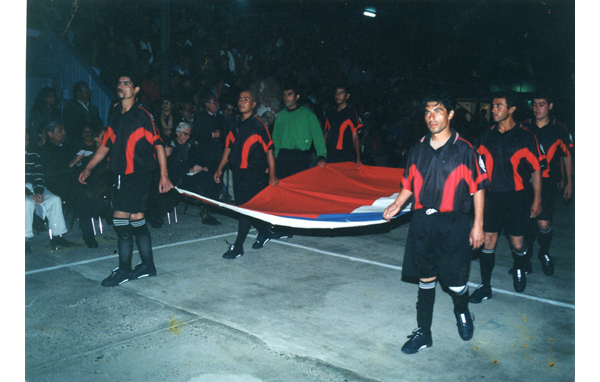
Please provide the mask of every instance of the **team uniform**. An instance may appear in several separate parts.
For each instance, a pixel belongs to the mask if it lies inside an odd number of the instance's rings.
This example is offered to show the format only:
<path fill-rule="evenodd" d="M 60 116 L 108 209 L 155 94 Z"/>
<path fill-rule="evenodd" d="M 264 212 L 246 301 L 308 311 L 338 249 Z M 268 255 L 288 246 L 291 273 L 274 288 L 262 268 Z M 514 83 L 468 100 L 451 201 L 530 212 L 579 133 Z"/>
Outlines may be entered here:
<path fill-rule="evenodd" d="M 228 157 L 228 162 L 233 172 L 233 181 L 235 201 L 237 205 L 242 205 L 251 199 L 269 184 L 269 179 L 266 170 L 268 168 L 267 153 L 273 146 L 273 142 L 270 135 L 267 124 L 255 114 L 245 120 L 237 119 L 233 122 L 231 130 L 226 138 L 225 146 L 231 150 Z"/>
<path fill-rule="evenodd" d="M 551 221 L 553 216 L 558 192 L 558 185 L 561 180 L 561 174 L 562 158 L 569 157 L 573 155 L 574 146 L 573 139 L 566 126 L 555 119 L 551 119 L 548 125 L 541 128 L 538 127 L 534 119 L 530 119 L 523 122 L 536 136 L 539 142 L 544 149 L 546 157 L 547 166 L 542 172 L 542 212 L 536 219 Z"/>
<path fill-rule="evenodd" d="M 334 163 L 350 161 L 356 162 L 356 154 L 352 137 L 354 133 L 359 133 L 363 126 L 362 122 L 355 109 L 350 105 L 339 111 L 334 107 L 326 113 L 325 130 L 325 138 L 327 153 L 327 162 Z"/>
<path fill-rule="evenodd" d="M 484 222 L 484 232 L 499 232 L 503 227 L 507 234 L 513 236 L 522 236 L 526 233 L 531 201 L 531 174 L 546 167 L 545 155 L 534 134 L 519 123 L 510 130 L 503 133 L 498 131 L 498 125 L 493 126 L 481 134 L 476 146 L 485 163 L 489 179 L 490 187 L 485 199 Z"/>
<path fill-rule="evenodd" d="M 116 175 L 113 206 L 115 210 L 130 213 L 137 213 L 144 212 L 147 203 L 153 171 L 157 167 L 156 152 L 156 146 L 164 145 L 151 115 L 143 106 L 136 102 L 124 115 L 120 110 L 121 104 L 116 105 L 111 115 L 102 144 L 111 150 L 111 157 L 109 163 L 109 169 Z"/>
<path fill-rule="evenodd" d="M 406 169 L 401 181 L 402 187 L 412 192 L 414 199 L 412 207 L 413 213 L 408 235 L 402 271 L 404 276 L 422 279 L 438 277 L 448 286 L 461 286 L 467 283 L 469 275 L 471 256 L 471 248 L 469 241 L 471 226 L 469 215 L 472 205 L 472 194 L 489 186 L 485 167 L 478 153 L 470 143 L 461 137 L 455 130 L 451 129 L 452 134 L 444 145 L 436 150 L 430 146 L 431 134 L 425 136 L 411 148 L 406 161 Z"/>

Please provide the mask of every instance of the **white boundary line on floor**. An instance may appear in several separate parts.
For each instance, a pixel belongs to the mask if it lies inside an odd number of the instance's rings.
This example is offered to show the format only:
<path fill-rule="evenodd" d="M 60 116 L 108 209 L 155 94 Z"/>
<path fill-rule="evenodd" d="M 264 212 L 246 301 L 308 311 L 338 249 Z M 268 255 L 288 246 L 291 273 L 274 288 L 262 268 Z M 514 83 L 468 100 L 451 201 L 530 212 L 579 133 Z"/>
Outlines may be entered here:
<path fill-rule="evenodd" d="M 282 240 L 273 240 L 271 242 L 325 255 L 382 267 L 401 271 L 402 267 L 349 256 L 306 246 L 287 242 Z M 500 289 L 494 289 L 494 292 L 532 300 L 539 302 L 571 309 L 575 310 L 575 305 L 529 295 Z M 33 274 L 90 263 L 118 257 L 118 254 L 86 260 L 44 268 L 34 270 L 26 271 L 25 276 Z M 200 242 L 203 241 L 216 239 L 236 234 L 238 232 L 233 232 L 224 234 L 203 238 L 179 242 L 155 247 L 153 247 L 153 250 Z M 469 286 L 476 288 L 479 285 L 469 282 Z"/>

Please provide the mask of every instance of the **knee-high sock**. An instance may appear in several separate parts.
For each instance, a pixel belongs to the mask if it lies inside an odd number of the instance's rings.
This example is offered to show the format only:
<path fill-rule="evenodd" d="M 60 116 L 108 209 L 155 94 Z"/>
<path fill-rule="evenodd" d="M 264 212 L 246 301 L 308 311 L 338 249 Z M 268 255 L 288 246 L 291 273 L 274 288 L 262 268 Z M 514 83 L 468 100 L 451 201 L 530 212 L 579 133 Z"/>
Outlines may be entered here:
<path fill-rule="evenodd" d="M 418 298 L 416 306 L 417 310 L 417 324 L 425 334 L 431 334 L 431 329 L 433 314 L 433 309 L 435 300 L 436 282 L 427 283 L 419 282 Z"/>
<path fill-rule="evenodd" d="M 248 234 L 252 224 L 252 220 L 250 218 L 244 217 L 240 217 L 239 220 L 238 229 L 238 233 L 234 245 L 239 248 L 243 248 L 243 245 L 246 238 Z"/>
<path fill-rule="evenodd" d="M 454 306 L 454 313 L 463 313 L 467 310 L 468 306 L 469 299 L 468 286 L 466 285 L 462 287 L 451 287 L 451 295 L 453 300 Z"/>
<path fill-rule="evenodd" d="M 516 251 L 513 247 L 512 250 L 512 254 L 514 261 L 514 267 L 518 269 L 523 269 L 528 259 L 527 256 L 527 249 L 526 249 L 521 252 Z"/>
<path fill-rule="evenodd" d="M 145 219 L 139 219 L 130 221 L 135 238 L 136 243 L 141 260 L 144 265 L 154 265 L 153 257 L 151 239 L 149 231 L 146 224 Z"/>
<path fill-rule="evenodd" d="M 552 239 L 553 233 L 552 227 L 549 228 L 549 229 L 545 231 L 539 230 L 538 235 L 538 241 L 540 248 L 539 252 L 541 255 L 545 255 L 549 253 L 549 250 Z"/>
<path fill-rule="evenodd" d="M 133 252 L 133 230 L 130 224 L 128 219 L 117 218 L 113 218 L 113 224 L 118 240 L 117 242 L 119 255 L 119 268 L 127 271 L 131 271 L 131 264 Z"/>
<path fill-rule="evenodd" d="M 491 286 L 491 280 L 492 272 L 495 266 L 495 250 L 493 249 L 490 250 L 484 249 L 480 256 L 480 264 L 482 284 L 487 286 Z"/>

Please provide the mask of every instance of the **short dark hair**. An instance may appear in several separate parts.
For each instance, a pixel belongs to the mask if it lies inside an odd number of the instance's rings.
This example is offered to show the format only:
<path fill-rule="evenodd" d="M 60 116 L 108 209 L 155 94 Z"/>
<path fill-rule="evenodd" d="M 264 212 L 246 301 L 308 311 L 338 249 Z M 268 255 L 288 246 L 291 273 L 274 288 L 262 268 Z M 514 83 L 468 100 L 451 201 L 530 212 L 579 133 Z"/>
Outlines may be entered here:
<path fill-rule="evenodd" d="M 340 88 L 345 90 L 346 94 L 351 94 L 352 92 L 349 84 L 344 82 L 339 83 L 335 84 L 335 86 L 334 90 L 340 89 Z"/>
<path fill-rule="evenodd" d="M 124 77 L 128 77 L 129 78 L 133 88 L 137 87 L 141 87 L 141 82 L 142 84 L 141 77 L 136 73 L 132 73 L 134 72 L 130 73 L 121 75 Z"/>
<path fill-rule="evenodd" d="M 447 92 L 443 91 L 437 92 L 431 92 L 423 99 L 422 103 L 422 107 L 425 108 L 429 102 L 435 102 L 441 104 L 445 108 L 448 113 L 453 110 L 454 110 L 455 106 L 455 100 Z"/>
<path fill-rule="evenodd" d="M 492 98 L 503 98 L 507 101 L 506 102 L 508 108 L 515 107 L 518 109 L 520 100 L 519 96 L 515 91 L 509 90 L 501 90 L 494 93 Z"/>
<path fill-rule="evenodd" d="M 79 93 L 84 86 L 87 86 L 89 89 L 89 85 L 84 81 L 78 81 L 73 85 L 72 92 L 73 97 L 75 98 L 77 93 Z"/>
<path fill-rule="evenodd" d="M 545 99 L 548 104 L 553 103 L 554 101 L 553 96 L 551 91 L 547 89 L 543 90 L 539 90 L 534 93 L 532 98 L 531 99 L 531 100 L 538 99 Z"/>
<path fill-rule="evenodd" d="M 298 84 L 290 81 L 283 84 L 282 89 L 282 91 L 291 90 L 297 95 L 302 95 L 303 93 L 300 88 Z"/>

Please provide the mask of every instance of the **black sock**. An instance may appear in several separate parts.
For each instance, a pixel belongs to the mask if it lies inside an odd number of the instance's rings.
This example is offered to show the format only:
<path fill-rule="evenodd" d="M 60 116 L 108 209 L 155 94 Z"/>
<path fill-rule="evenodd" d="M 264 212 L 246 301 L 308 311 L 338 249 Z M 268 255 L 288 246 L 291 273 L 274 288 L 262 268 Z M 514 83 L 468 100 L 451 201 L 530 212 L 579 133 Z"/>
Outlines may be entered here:
<path fill-rule="evenodd" d="M 128 219 L 117 218 L 113 218 L 113 224 L 118 240 L 117 242 L 119 255 L 119 268 L 126 271 L 131 271 L 131 264 L 133 252 L 133 231 Z"/>
<path fill-rule="evenodd" d="M 130 222 L 135 238 L 136 243 L 141 260 L 144 265 L 154 265 L 150 232 L 149 231 L 146 224 L 145 219 L 141 218 L 143 219 L 138 220 L 134 220 Z"/>
<path fill-rule="evenodd" d="M 543 231 L 540 229 L 538 233 L 538 242 L 540 247 L 539 252 L 541 255 L 545 255 L 549 253 L 549 250 L 553 235 L 553 231 L 551 226 L 547 231 Z"/>
<path fill-rule="evenodd" d="M 495 266 L 495 249 L 488 250 L 484 249 L 480 256 L 480 264 L 482 284 L 486 286 L 491 286 L 491 280 L 492 272 Z"/>
<path fill-rule="evenodd" d="M 468 286 L 465 286 L 464 290 L 460 293 L 456 293 L 452 291 L 451 294 L 453 300 L 454 306 L 454 312 L 457 313 L 464 313 L 468 308 L 469 299 Z"/>
<path fill-rule="evenodd" d="M 517 269 L 524 269 L 526 261 L 527 261 L 527 250 L 526 250 L 522 252 L 518 252 L 516 249 L 512 248 L 512 254 L 514 261 L 514 268 Z"/>
<path fill-rule="evenodd" d="M 417 311 L 417 324 L 423 333 L 427 334 L 431 334 L 431 330 L 433 315 L 433 310 L 435 299 L 436 285 L 435 281 L 431 283 L 420 283 L 418 293 L 418 300 L 416 305 Z"/>
<path fill-rule="evenodd" d="M 233 244 L 238 248 L 243 249 L 243 245 L 252 225 L 252 221 L 250 218 L 244 217 L 240 217 L 239 220 L 238 228 L 238 232 L 235 243 Z"/>

